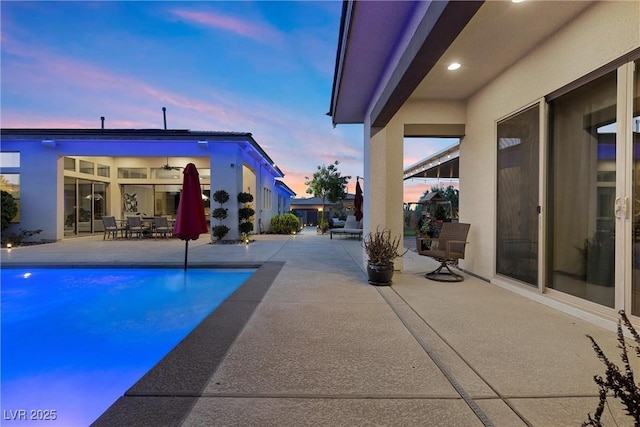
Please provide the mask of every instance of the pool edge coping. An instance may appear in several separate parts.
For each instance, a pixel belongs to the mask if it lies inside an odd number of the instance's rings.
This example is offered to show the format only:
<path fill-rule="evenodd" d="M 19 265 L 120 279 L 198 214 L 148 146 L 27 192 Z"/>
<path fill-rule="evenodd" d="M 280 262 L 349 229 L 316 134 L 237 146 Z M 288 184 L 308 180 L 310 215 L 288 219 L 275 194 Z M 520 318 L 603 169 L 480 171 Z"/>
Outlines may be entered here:
<path fill-rule="evenodd" d="M 257 268 L 257 271 L 201 322 L 178 344 L 93 422 L 91 426 L 98 427 L 102 426 L 125 425 L 132 427 L 153 425 L 177 426 L 182 424 L 205 389 L 210 379 L 247 323 L 284 266 L 286 262 L 276 261 L 267 261 L 260 263 L 202 263 L 188 266 L 199 268 Z M 131 266 L 143 268 L 149 264 Z M 220 343 L 220 346 L 211 346 L 212 342 Z M 157 267 L 171 267 L 167 263 Z M 32 268 L 37 265 L 29 264 Z"/>

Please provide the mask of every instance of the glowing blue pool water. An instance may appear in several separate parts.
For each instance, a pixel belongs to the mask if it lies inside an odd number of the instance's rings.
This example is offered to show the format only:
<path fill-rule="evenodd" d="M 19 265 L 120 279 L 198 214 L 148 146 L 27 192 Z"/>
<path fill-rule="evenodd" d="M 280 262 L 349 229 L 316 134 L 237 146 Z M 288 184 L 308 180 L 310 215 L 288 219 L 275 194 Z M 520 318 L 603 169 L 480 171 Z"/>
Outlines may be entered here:
<path fill-rule="evenodd" d="M 87 426 L 92 422 L 255 272 L 251 269 L 233 270 L 193 269 L 185 273 L 181 270 L 167 269 L 1 269 L 1 425 L 20 425 Z"/>

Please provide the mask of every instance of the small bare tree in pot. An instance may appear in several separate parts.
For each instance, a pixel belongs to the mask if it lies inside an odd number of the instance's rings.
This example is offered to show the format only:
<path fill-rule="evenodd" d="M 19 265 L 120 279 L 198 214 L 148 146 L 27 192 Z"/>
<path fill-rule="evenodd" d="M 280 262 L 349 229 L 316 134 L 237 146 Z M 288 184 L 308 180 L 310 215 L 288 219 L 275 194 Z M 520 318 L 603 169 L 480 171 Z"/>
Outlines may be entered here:
<path fill-rule="evenodd" d="M 377 228 L 375 232 L 370 233 L 364 238 L 363 245 L 368 258 L 367 267 L 368 279 L 369 283 L 376 285 L 390 285 L 394 270 L 393 260 L 404 255 L 406 251 L 402 254 L 398 252 L 401 240 L 399 236 L 392 237 L 390 231 L 385 229 L 381 231 Z"/>

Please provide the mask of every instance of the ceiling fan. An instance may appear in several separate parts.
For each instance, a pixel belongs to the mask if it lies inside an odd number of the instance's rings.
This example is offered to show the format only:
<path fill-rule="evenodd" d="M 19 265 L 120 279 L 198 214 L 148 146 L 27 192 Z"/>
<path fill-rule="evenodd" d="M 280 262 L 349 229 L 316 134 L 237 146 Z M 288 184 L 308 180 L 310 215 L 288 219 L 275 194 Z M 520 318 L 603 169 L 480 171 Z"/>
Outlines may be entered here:
<path fill-rule="evenodd" d="M 183 167 L 175 166 L 171 166 L 168 161 L 168 156 L 167 158 L 166 165 L 165 163 L 162 167 L 162 169 L 167 170 L 179 170 L 183 169 Z"/>

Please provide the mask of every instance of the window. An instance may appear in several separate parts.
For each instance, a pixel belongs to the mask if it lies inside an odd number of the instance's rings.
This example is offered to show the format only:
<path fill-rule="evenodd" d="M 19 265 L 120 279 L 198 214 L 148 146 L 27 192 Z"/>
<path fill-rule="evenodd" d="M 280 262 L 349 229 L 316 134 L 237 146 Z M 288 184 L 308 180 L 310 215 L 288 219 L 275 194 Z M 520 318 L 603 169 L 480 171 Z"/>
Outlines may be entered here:
<path fill-rule="evenodd" d="M 6 174 L 2 173 L 4 174 L 0 174 L 0 190 L 5 191 L 12 195 L 17 205 L 18 209 L 16 216 L 9 222 L 16 223 L 20 221 L 20 174 Z"/>
<path fill-rule="evenodd" d="M 118 168 L 118 178 L 131 179 L 147 179 L 147 168 Z"/>
<path fill-rule="evenodd" d="M 76 171 L 76 159 L 69 157 L 64 157 L 64 170 L 71 171 Z"/>
<path fill-rule="evenodd" d="M 97 175 L 99 176 L 106 177 L 110 177 L 110 167 L 106 165 L 98 164 L 97 167 Z"/>
<path fill-rule="evenodd" d="M 0 167 L 5 168 L 16 168 L 20 167 L 20 152 L 4 152 L 0 154 Z"/>
<path fill-rule="evenodd" d="M 267 209 L 268 210 L 272 209 L 272 190 L 265 187 L 263 189 L 263 199 L 262 203 L 263 209 Z"/>
<path fill-rule="evenodd" d="M 151 168 L 151 178 L 154 179 L 172 180 L 176 180 L 181 182 L 183 178 L 182 169 L 175 169 L 155 168 Z"/>
<path fill-rule="evenodd" d="M 94 175 L 95 174 L 94 170 L 94 166 L 95 166 L 93 162 L 89 162 L 84 160 L 80 160 L 79 162 L 80 166 L 80 172 L 82 173 Z"/>

